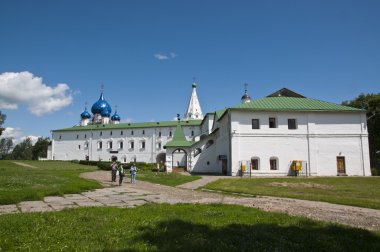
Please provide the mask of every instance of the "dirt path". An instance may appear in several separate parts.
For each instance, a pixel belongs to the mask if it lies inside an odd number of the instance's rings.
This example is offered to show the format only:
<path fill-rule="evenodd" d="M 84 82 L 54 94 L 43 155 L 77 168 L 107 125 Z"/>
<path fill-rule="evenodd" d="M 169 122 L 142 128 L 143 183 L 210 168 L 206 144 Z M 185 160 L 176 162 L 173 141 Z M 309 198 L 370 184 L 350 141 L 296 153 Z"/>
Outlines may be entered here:
<path fill-rule="evenodd" d="M 31 165 L 20 162 L 12 162 L 20 166 L 31 168 L 36 168 L 36 167 Z"/>
<path fill-rule="evenodd" d="M 313 219 L 343 224 L 366 229 L 380 231 L 380 210 L 371 209 L 349 206 L 320 202 L 285 198 L 269 197 L 250 197 L 228 196 L 212 192 L 198 191 L 193 191 L 190 182 L 183 187 L 188 189 L 159 185 L 141 181 L 138 181 L 137 184 L 132 185 L 128 183 L 124 184 L 125 187 L 132 187 L 140 192 L 144 192 L 147 194 L 154 194 L 154 197 L 149 197 L 145 200 L 160 203 L 204 203 L 202 204 L 212 203 L 233 204 L 256 208 L 266 211 L 287 213 L 294 216 L 302 216 Z M 103 171 L 95 171 L 97 172 L 86 173 L 81 176 L 99 181 L 104 185 L 108 187 L 112 186 L 110 179 L 110 173 Z M 200 182 L 194 181 L 194 185 Z"/>

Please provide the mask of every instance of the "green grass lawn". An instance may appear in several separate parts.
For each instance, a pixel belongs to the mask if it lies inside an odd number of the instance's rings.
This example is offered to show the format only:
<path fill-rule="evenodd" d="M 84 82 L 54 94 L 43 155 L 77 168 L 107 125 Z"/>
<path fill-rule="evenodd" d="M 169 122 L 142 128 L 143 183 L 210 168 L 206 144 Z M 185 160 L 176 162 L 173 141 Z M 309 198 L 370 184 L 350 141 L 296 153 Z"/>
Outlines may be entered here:
<path fill-rule="evenodd" d="M 252 178 L 222 179 L 208 184 L 202 188 L 222 191 L 228 193 L 242 193 L 254 195 L 262 195 L 284 197 L 326 202 L 363 207 L 369 208 L 380 209 L 380 177 L 320 177 L 316 178 Z"/>
<path fill-rule="evenodd" d="M 188 176 L 184 175 L 174 172 L 170 173 L 162 172 L 157 172 L 159 173 L 148 171 L 138 171 L 137 176 L 137 181 L 139 180 L 146 181 L 152 183 L 171 186 L 175 186 L 179 185 L 196 180 L 202 178 L 199 176 Z M 126 179 L 128 180 L 130 179 L 129 174 L 128 172 L 127 175 Z"/>
<path fill-rule="evenodd" d="M 314 221 L 299 217 L 292 217 L 285 214 L 263 212 L 257 209 L 228 205 L 150 204 L 134 208 L 121 209 L 115 208 L 83 208 L 66 210 L 58 212 L 13 214 L 0 215 L 0 251 L 174 251 L 380 251 L 380 233 Z"/>
<path fill-rule="evenodd" d="M 0 161 L 0 205 L 16 203 L 27 200 L 41 200 L 44 196 L 60 195 L 72 193 L 77 193 L 97 188 L 101 188 L 101 186 L 98 182 L 80 178 L 79 174 L 84 172 L 95 171 L 96 167 L 81 165 L 69 162 L 51 161 Z M 19 162 L 33 166 L 33 168 L 20 166 L 13 162 Z"/>

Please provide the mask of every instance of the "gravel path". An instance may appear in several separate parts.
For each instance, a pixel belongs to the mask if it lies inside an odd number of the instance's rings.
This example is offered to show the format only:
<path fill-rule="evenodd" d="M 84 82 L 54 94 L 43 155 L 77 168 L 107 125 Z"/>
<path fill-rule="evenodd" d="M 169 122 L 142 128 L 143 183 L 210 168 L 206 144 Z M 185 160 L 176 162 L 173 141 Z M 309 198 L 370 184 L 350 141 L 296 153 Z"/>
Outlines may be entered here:
<path fill-rule="evenodd" d="M 139 181 L 135 184 L 130 184 L 128 180 L 121 187 L 114 183 L 110 182 L 110 173 L 105 170 L 82 174 L 82 177 L 96 180 L 102 183 L 106 188 L 78 194 L 66 195 L 62 197 L 45 197 L 43 201 L 32 201 L 22 202 L 16 205 L 6 205 L 0 206 L 0 214 L 22 212 L 33 212 L 56 211 L 66 208 L 72 208 L 82 206 L 101 206 L 132 207 L 144 204 L 148 202 L 177 204 L 175 203 L 198 203 L 205 204 L 212 203 L 233 204 L 256 208 L 266 211 L 286 213 L 295 216 L 302 216 L 316 220 L 320 220 L 343 224 L 366 229 L 380 231 L 380 210 L 371 209 L 320 202 L 274 197 L 245 197 L 224 195 L 219 193 L 192 190 L 218 178 L 213 176 L 205 176 L 200 180 L 191 183 L 187 183 L 177 187 L 171 187 Z"/>
<path fill-rule="evenodd" d="M 197 191 L 191 190 L 215 180 L 221 177 L 216 176 L 205 176 L 201 179 L 175 187 L 172 187 L 139 181 L 134 185 L 127 183 L 126 187 L 133 187 L 147 193 L 155 193 L 157 199 L 153 202 L 180 203 L 217 203 L 243 205 L 243 206 L 252 207 L 266 211 L 287 213 L 294 216 L 302 216 L 313 219 L 326 221 L 343 224 L 370 230 L 376 230 L 380 231 L 380 210 L 356 207 L 322 202 L 283 198 L 265 196 L 251 197 L 228 196 L 217 193 L 202 191 Z M 109 172 L 99 171 L 87 173 L 83 177 L 94 179 L 102 182 L 106 187 L 111 185 Z"/>

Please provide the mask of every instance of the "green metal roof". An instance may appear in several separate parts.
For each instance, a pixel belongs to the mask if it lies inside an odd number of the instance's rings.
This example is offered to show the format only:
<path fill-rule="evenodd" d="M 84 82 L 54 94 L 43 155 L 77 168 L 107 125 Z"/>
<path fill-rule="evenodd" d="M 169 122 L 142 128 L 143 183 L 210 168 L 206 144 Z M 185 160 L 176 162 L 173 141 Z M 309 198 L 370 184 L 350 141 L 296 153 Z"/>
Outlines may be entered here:
<path fill-rule="evenodd" d="M 109 124 L 95 124 L 84 126 L 74 126 L 70 128 L 68 128 L 53 130 L 53 132 L 70 131 L 76 131 L 95 130 L 116 129 L 123 129 L 144 128 L 165 127 L 175 127 L 179 124 L 183 126 L 198 126 L 201 124 L 202 120 L 189 120 L 187 121 L 180 121 L 180 123 L 177 122 L 179 121 L 165 121 L 153 122 L 131 123 Z"/>
<path fill-rule="evenodd" d="M 215 111 L 215 113 L 219 119 L 226 111 L 228 109 L 226 108 L 224 109 L 223 109 Z"/>
<path fill-rule="evenodd" d="M 342 112 L 358 112 L 363 110 L 328 102 L 307 98 L 285 97 L 267 97 L 255 100 L 250 102 L 231 107 L 231 109 L 247 109 L 261 111 L 328 111 L 335 112 L 333 111 Z"/>
<path fill-rule="evenodd" d="M 187 140 L 182 129 L 182 127 L 179 123 L 176 128 L 175 132 L 173 136 L 173 139 L 164 146 L 165 147 L 189 147 L 195 142 L 189 141 Z"/>

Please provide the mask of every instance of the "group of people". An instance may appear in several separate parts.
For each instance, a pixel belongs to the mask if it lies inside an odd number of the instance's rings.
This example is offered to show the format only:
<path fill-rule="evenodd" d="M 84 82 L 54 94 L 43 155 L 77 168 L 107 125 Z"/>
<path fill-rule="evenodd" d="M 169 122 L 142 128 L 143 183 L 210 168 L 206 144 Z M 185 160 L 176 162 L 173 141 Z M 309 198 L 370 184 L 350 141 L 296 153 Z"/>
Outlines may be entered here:
<path fill-rule="evenodd" d="M 111 178 L 112 182 L 116 182 L 117 175 L 118 177 L 119 175 L 119 186 L 121 186 L 123 182 L 123 180 L 125 176 L 125 170 L 121 163 L 120 162 L 116 162 L 116 160 L 115 159 L 111 165 Z M 135 184 L 136 182 L 136 177 L 137 169 L 135 165 L 133 163 L 130 169 L 130 170 L 130 172 L 131 178 L 130 183 Z"/>

